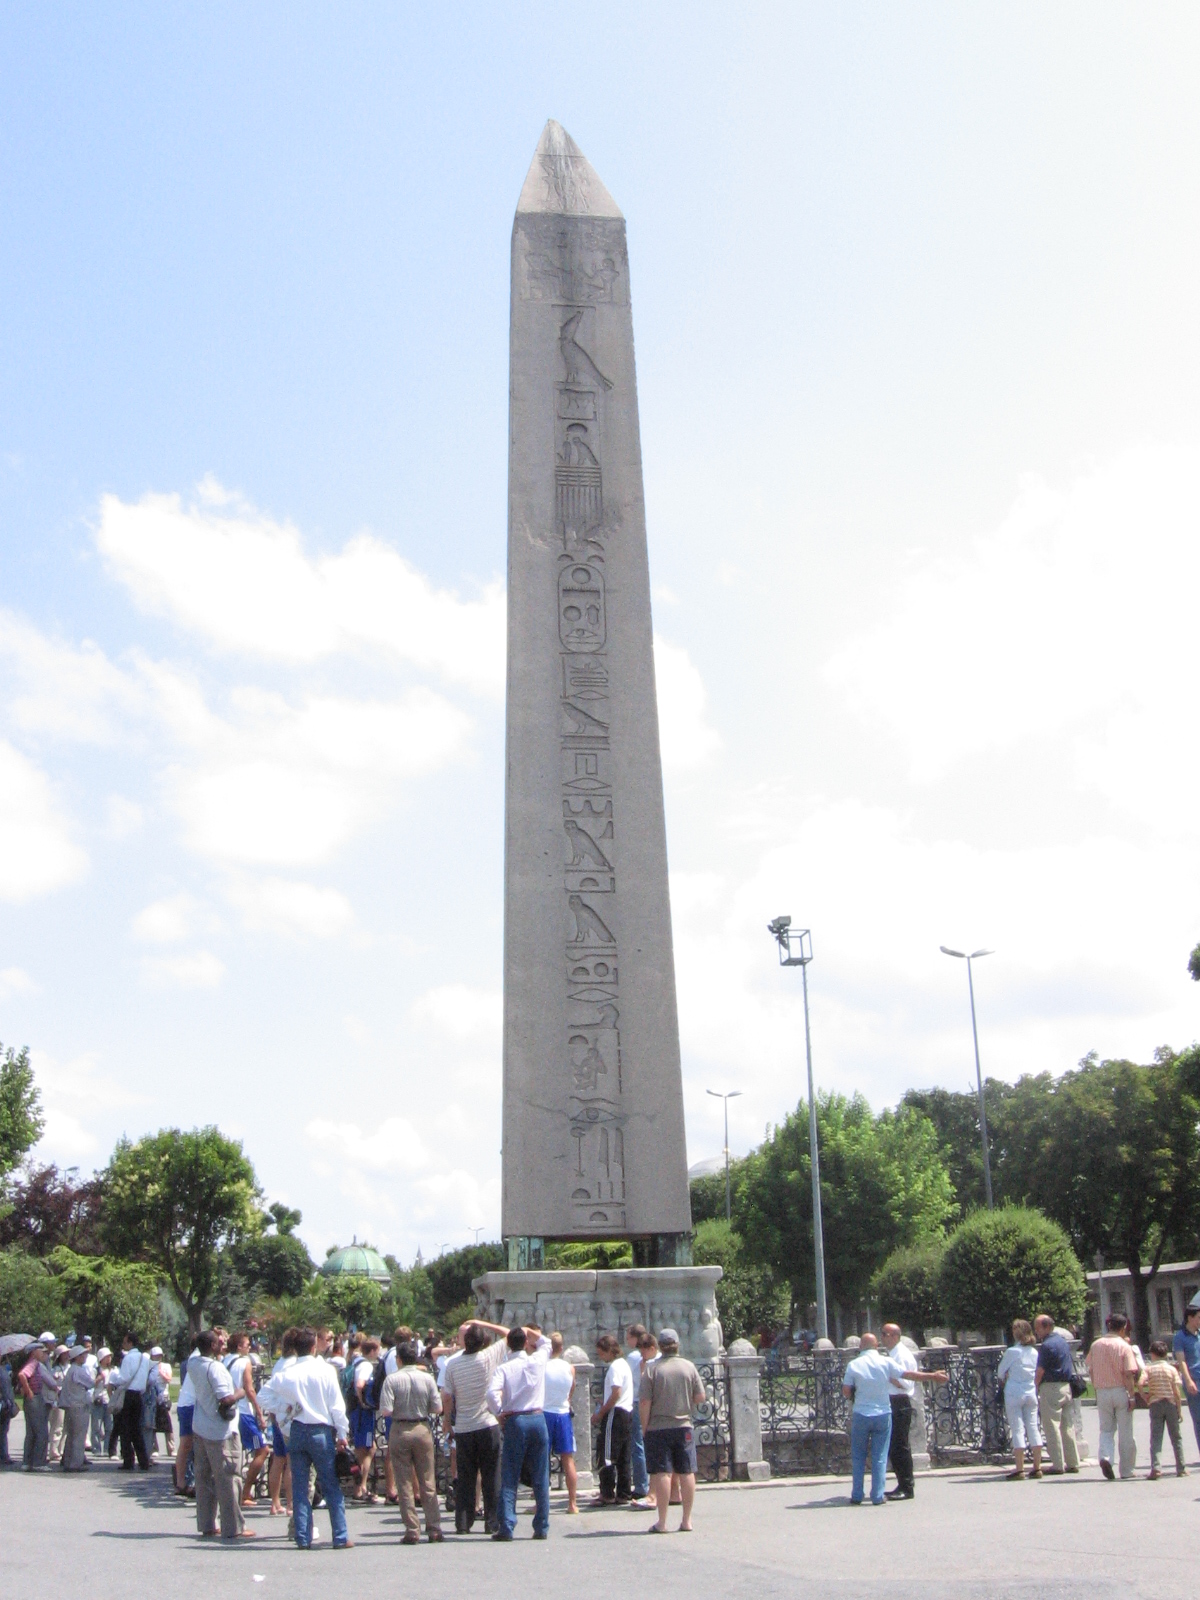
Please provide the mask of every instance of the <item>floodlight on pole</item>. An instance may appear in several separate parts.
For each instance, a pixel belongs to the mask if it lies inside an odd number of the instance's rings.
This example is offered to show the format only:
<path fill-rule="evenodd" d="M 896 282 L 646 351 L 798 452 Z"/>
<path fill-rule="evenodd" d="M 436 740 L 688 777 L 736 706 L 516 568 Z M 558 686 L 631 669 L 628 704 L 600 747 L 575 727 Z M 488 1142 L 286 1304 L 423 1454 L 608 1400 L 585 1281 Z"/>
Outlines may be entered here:
<path fill-rule="evenodd" d="M 993 1209 L 993 1198 L 984 1090 L 982 1080 L 973 984 L 972 961 L 994 953 L 988 949 L 979 949 L 969 954 L 943 946 L 939 946 L 941 953 L 966 961 L 967 969 L 976 1070 L 986 1207 L 989 1211 Z"/>
<path fill-rule="evenodd" d="M 814 1257 L 816 1284 L 817 1330 L 819 1339 L 828 1339 L 828 1317 L 826 1296 L 816 1108 L 813 1076 L 806 965 L 813 959 L 810 929 L 791 930 L 791 916 L 777 916 L 768 925 L 768 930 L 777 942 L 781 967 L 800 966 L 802 971 L 805 1027 L 809 1117 L 810 1163 L 812 1186 Z"/>
<path fill-rule="evenodd" d="M 728 1115 L 728 1099 L 742 1096 L 742 1091 L 732 1091 L 725 1093 L 710 1090 L 706 1090 L 706 1094 L 713 1097 L 722 1099 L 724 1103 L 724 1153 L 726 1188 L 726 1219 L 728 1224 L 731 1220 L 731 1193 Z"/>

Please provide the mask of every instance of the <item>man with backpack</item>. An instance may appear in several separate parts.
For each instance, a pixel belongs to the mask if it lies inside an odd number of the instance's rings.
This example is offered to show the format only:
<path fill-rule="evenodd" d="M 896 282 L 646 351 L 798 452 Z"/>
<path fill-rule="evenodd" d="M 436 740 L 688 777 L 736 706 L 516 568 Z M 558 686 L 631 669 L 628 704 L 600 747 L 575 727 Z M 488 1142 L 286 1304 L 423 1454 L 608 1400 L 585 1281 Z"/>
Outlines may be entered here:
<path fill-rule="evenodd" d="M 370 1490 L 370 1478 L 374 1452 L 375 1425 L 379 1394 L 385 1377 L 380 1340 L 374 1337 L 364 1337 L 341 1375 L 341 1388 L 351 1432 L 351 1439 L 359 1469 L 359 1486 L 352 1498 L 355 1503 L 382 1503 Z M 378 1371 L 378 1383 L 373 1381 Z M 368 1393 L 368 1384 L 372 1384 L 372 1390 Z"/>

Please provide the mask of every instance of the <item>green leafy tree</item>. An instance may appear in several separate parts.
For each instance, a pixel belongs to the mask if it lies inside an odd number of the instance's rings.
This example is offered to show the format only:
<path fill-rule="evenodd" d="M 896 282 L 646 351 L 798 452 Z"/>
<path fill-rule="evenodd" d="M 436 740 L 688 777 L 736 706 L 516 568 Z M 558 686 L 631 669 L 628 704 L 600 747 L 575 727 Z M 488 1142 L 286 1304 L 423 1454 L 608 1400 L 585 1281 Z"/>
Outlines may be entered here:
<path fill-rule="evenodd" d="M 53 1250 L 47 1263 L 57 1285 L 66 1314 L 78 1334 L 86 1332 L 115 1349 L 122 1336 L 129 1331 L 144 1345 L 160 1338 L 161 1322 L 157 1276 L 151 1268 L 137 1263 L 81 1255 L 62 1245 Z"/>
<path fill-rule="evenodd" d="M 898 1244 L 940 1235 L 956 1204 L 933 1124 L 911 1107 L 874 1115 L 862 1095 L 819 1094 L 817 1112 L 827 1291 L 831 1300 L 851 1308 L 867 1296 L 872 1276 Z M 772 1269 L 779 1280 L 791 1284 L 794 1303 L 807 1305 L 813 1290 L 812 1216 L 807 1107 L 802 1103 L 752 1155 L 737 1164 L 734 1222 L 751 1259 Z"/>
<path fill-rule="evenodd" d="M 64 1307 L 61 1284 L 52 1274 L 46 1262 L 18 1249 L 0 1250 L 0 1330 L 9 1333 L 25 1333 L 36 1339 L 45 1329 L 65 1334 L 67 1314 Z"/>
<path fill-rule="evenodd" d="M 1188 970 L 1194 981 L 1200 981 L 1200 943 L 1191 952 L 1188 963 Z"/>
<path fill-rule="evenodd" d="M 340 1276 L 321 1280 L 324 1300 L 330 1322 L 337 1326 L 355 1328 L 376 1333 L 388 1332 L 387 1324 L 393 1309 L 383 1288 L 379 1283 L 364 1277 Z M 385 1302 L 389 1303 L 385 1314 Z"/>
<path fill-rule="evenodd" d="M 0 1180 L 15 1168 L 40 1137 L 45 1125 L 40 1096 L 29 1059 L 28 1046 L 18 1050 L 0 1047 Z"/>
<path fill-rule="evenodd" d="M 408 1269 L 397 1269 L 393 1271 L 390 1300 L 395 1312 L 391 1326 L 407 1325 L 418 1331 L 427 1328 L 438 1319 L 432 1280 L 424 1266 L 415 1265 Z"/>
<path fill-rule="evenodd" d="M 1082 1315 L 1086 1299 L 1084 1273 L 1065 1230 L 1033 1208 L 1006 1206 L 992 1212 L 977 1211 L 959 1225 L 946 1243 L 940 1276 L 940 1297 L 951 1325 L 957 1329 L 1006 1330 L 1016 1317 L 1030 1319 L 1043 1312 L 1060 1322 L 1076 1322 Z"/>
<path fill-rule="evenodd" d="M 716 1289 L 717 1307 L 726 1346 L 741 1337 L 756 1342 L 761 1334 L 771 1335 L 787 1326 L 790 1310 L 789 1287 L 779 1283 L 771 1269 L 747 1260 L 743 1239 L 723 1216 L 702 1221 L 695 1228 L 693 1240 L 693 1259 L 697 1265 L 720 1265 L 724 1271 Z"/>
<path fill-rule="evenodd" d="M 546 1267 L 555 1270 L 617 1270 L 634 1266 L 632 1241 L 589 1241 L 547 1244 L 544 1257 Z"/>
<path fill-rule="evenodd" d="M 274 1298 L 298 1295 L 316 1272 L 316 1267 L 302 1241 L 294 1233 L 285 1232 L 245 1238 L 232 1245 L 227 1252 L 231 1265 L 242 1280 L 250 1299 L 266 1296 Z"/>
<path fill-rule="evenodd" d="M 275 1225 L 279 1236 L 291 1235 L 302 1220 L 301 1210 L 289 1208 L 281 1202 L 275 1202 L 267 1208 L 267 1214 Z"/>
<path fill-rule="evenodd" d="M 448 1311 L 473 1297 L 471 1286 L 472 1280 L 488 1271 L 501 1270 L 506 1264 L 505 1250 L 499 1242 L 468 1246 L 442 1255 L 424 1265 L 433 1289 L 437 1320 L 441 1320 Z"/>
<path fill-rule="evenodd" d="M 725 1175 L 723 1167 L 718 1174 L 707 1174 L 692 1180 L 690 1184 L 690 1193 L 693 1226 L 705 1221 L 725 1218 Z M 736 1160 L 731 1165 L 731 1185 L 735 1180 L 739 1165 Z"/>
<path fill-rule="evenodd" d="M 1077 1253 L 1085 1262 L 1101 1249 L 1110 1262 L 1120 1262 L 1133 1278 L 1135 1326 L 1143 1346 L 1150 1338 L 1149 1290 L 1169 1247 L 1193 1255 L 1200 1226 L 1200 1192 L 1194 1178 L 1200 1159 L 1200 1048 L 1179 1055 L 1163 1048 L 1152 1065 L 1089 1058 L 1054 1083 L 1049 1112 L 1031 1134 L 1026 1161 L 1025 1196 L 1066 1229 Z"/>
<path fill-rule="evenodd" d="M 167 1280 L 187 1316 L 189 1336 L 198 1333 L 204 1312 L 217 1283 L 219 1250 L 257 1229 L 259 1191 L 253 1167 L 238 1142 L 225 1138 L 214 1126 L 186 1132 L 171 1128 L 133 1142 L 122 1139 L 103 1175 L 104 1193 L 102 1223 L 108 1245 L 115 1253 L 152 1264 Z"/>
<path fill-rule="evenodd" d="M 945 1246 L 942 1239 L 921 1244 L 901 1247 L 889 1256 L 872 1280 L 871 1293 L 885 1319 L 899 1323 L 904 1330 L 921 1342 L 926 1329 L 943 1325 L 945 1318 L 941 1302 L 940 1278 Z"/>

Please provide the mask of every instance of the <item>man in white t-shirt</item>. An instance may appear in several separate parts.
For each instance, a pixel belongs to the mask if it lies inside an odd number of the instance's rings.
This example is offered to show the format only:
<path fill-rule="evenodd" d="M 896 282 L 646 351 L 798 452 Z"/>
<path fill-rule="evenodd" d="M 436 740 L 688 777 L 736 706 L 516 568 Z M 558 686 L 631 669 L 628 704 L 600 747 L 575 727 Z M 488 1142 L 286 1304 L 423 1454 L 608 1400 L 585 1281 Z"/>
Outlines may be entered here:
<path fill-rule="evenodd" d="M 571 1400 L 576 1380 L 575 1368 L 564 1358 L 564 1338 L 559 1331 L 551 1334 L 551 1355 L 546 1367 L 544 1409 L 550 1452 L 559 1456 L 568 1495 L 568 1514 L 577 1514 L 577 1475 L 575 1457 L 576 1450 L 571 1409 Z"/>
<path fill-rule="evenodd" d="M 896 1487 L 885 1495 L 888 1500 L 914 1499 L 914 1473 L 910 1435 L 914 1382 L 893 1378 L 890 1383 L 889 1396 L 892 1419 L 888 1461 L 897 1479 Z M 918 1363 L 915 1356 L 902 1341 L 901 1327 L 889 1322 L 880 1331 L 880 1344 L 887 1355 L 907 1371 L 918 1371 Z"/>
<path fill-rule="evenodd" d="M 634 1323 L 625 1330 L 626 1356 L 633 1379 L 633 1406 L 631 1414 L 631 1474 L 634 1500 L 649 1506 L 655 1504 L 651 1498 L 639 1404 L 643 1357 L 640 1345 L 648 1330 L 641 1324 Z"/>
<path fill-rule="evenodd" d="M 599 1359 L 606 1365 L 603 1402 L 592 1417 L 593 1424 L 601 1427 L 600 1446 L 600 1492 L 597 1503 L 605 1505 L 628 1505 L 632 1498 L 631 1476 L 633 1384 L 632 1373 L 615 1336 L 606 1333 L 598 1336 L 596 1348 Z"/>

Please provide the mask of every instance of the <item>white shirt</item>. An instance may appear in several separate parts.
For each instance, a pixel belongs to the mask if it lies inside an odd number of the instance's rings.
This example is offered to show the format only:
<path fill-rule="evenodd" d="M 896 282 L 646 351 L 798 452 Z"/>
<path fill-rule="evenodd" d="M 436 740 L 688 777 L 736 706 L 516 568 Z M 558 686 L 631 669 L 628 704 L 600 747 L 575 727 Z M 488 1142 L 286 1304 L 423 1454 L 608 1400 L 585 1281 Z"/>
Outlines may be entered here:
<path fill-rule="evenodd" d="M 907 1371 L 915 1371 L 919 1369 L 916 1356 L 899 1340 L 894 1347 L 886 1352 L 889 1357 Z M 914 1382 L 893 1378 L 891 1382 L 891 1389 L 898 1396 L 912 1397 L 914 1393 Z"/>
<path fill-rule="evenodd" d="M 640 1350 L 635 1349 L 628 1352 L 626 1359 L 633 1380 L 633 1395 L 635 1402 L 640 1398 L 640 1386 L 643 1358 Z"/>
<path fill-rule="evenodd" d="M 570 1409 L 570 1395 L 575 1376 L 574 1368 L 561 1357 L 549 1359 L 545 1370 L 544 1393 L 544 1411 L 565 1415 Z"/>
<path fill-rule="evenodd" d="M 235 1391 L 241 1393 L 242 1397 L 238 1404 L 239 1414 L 254 1415 L 254 1407 L 245 1396 L 243 1387 L 245 1370 L 250 1366 L 250 1357 L 246 1355 L 232 1355 L 225 1358 L 224 1365 L 229 1373 Z"/>
<path fill-rule="evenodd" d="M 396 1372 L 398 1368 L 398 1361 L 395 1346 L 388 1349 L 384 1358 L 385 1376 L 390 1375 Z"/>
<path fill-rule="evenodd" d="M 328 1363 L 314 1356 L 298 1358 L 291 1367 L 272 1378 L 273 1404 L 290 1407 L 293 1422 L 331 1426 L 339 1438 L 345 1439 L 348 1434 L 348 1421 L 336 1370 Z"/>
<path fill-rule="evenodd" d="M 194 1348 L 184 1366 L 184 1374 L 177 1401 L 177 1407 L 195 1406 L 195 1392 L 190 1373 L 190 1362 L 199 1356 L 198 1348 Z"/>
<path fill-rule="evenodd" d="M 615 1391 L 617 1396 L 613 1410 L 632 1411 L 633 1401 L 633 1382 L 632 1375 L 628 1362 L 622 1357 L 617 1357 L 609 1365 L 605 1374 L 603 1401 L 607 1402 Z"/>
<path fill-rule="evenodd" d="M 1021 1344 L 1011 1346 L 1005 1351 L 997 1368 L 997 1377 L 1004 1381 L 1004 1396 L 1006 1405 L 1011 1405 L 1022 1399 L 1036 1397 L 1036 1385 L 1037 1347 L 1033 1344 L 1026 1345 Z"/>
<path fill-rule="evenodd" d="M 141 1354 L 135 1347 L 123 1356 L 118 1376 L 118 1383 L 129 1392 L 140 1393 L 144 1392 L 148 1378 L 151 1364 L 149 1356 Z"/>
<path fill-rule="evenodd" d="M 543 1411 L 545 1403 L 545 1373 L 551 1350 L 550 1341 L 542 1334 L 533 1352 L 525 1351 L 518 1353 L 498 1367 L 490 1380 L 487 1393 L 487 1407 L 495 1416 Z"/>

